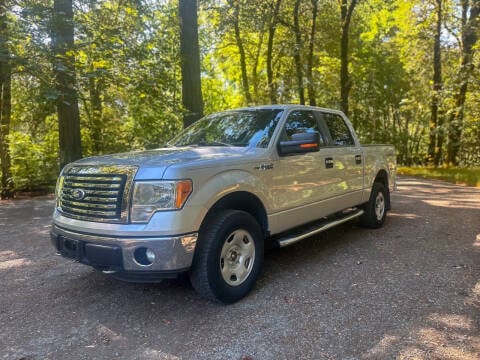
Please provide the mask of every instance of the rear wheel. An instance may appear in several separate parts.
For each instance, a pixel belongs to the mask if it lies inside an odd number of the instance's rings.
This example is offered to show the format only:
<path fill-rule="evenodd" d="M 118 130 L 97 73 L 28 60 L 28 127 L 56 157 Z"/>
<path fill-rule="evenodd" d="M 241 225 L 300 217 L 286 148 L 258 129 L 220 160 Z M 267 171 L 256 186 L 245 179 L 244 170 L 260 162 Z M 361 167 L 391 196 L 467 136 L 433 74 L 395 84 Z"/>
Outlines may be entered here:
<path fill-rule="evenodd" d="M 370 196 L 369 202 L 363 206 L 364 214 L 360 218 L 360 223 L 364 226 L 370 228 L 378 228 L 382 227 L 384 223 L 386 218 L 387 208 L 387 198 L 388 194 L 385 187 L 382 183 L 376 182 L 373 185 L 372 190 Z"/>
<path fill-rule="evenodd" d="M 263 261 L 264 245 L 262 231 L 256 220 L 248 213 L 236 210 L 227 210 L 219 213 L 212 214 L 201 229 L 190 274 L 191 283 L 197 292 L 208 299 L 219 302 L 230 303 L 237 301 L 247 295 L 254 285 L 261 270 Z"/>

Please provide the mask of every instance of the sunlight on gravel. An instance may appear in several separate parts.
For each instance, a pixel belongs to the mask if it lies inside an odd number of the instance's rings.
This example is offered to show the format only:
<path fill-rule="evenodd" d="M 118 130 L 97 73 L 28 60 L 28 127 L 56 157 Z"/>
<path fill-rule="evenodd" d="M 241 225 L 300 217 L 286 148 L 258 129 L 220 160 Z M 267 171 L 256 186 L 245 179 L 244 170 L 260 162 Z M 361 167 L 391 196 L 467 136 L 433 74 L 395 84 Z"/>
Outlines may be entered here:
<path fill-rule="evenodd" d="M 443 325 L 447 327 L 466 330 L 471 330 L 474 328 L 473 324 L 473 320 L 464 315 L 446 314 L 433 314 L 429 316 L 429 320 L 439 325 Z"/>
<path fill-rule="evenodd" d="M 388 216 L 397 217 L 399 217 L 409 219 L 414 219 L 419 218 L 419 215 L 411 213 L 399 213 L 392 211 L 388 213 Z"/>
<path fill-rule="evenodd" d="M 12 268 L 19 267 L 27 265 L 30 265 L 31 263 L 32 262 L 27 259 L 23 258 L 20 258 L 18 259 L 3 261 L 0 262 L 0 270 L 10 269 Z"/>
<path fill-rule="evenodd" d="M 399 359 L 410 360 L 416 359 L 420 360 L 435 359 L 477 359 L 480 352 L 480 337 L 469 334 L 468 331 L 474 330 L 474 320 L 468 317 L 462 315 L 448 314 L 433 314 L 428 317 L 428 323 L 413 334 L 409 338 L 413 344 L 407 347 L 400 352 Z"/>
<path fill-rule="evenodd" d="M 29 265 L 32 263 L 29 259 L 24 258 L 20 258 L 12 259 L 12 257 L 16 257 L 18 256 L 15 252 L 11 251 L 0 251 L 0 270 L 4 270 L 13 268 L 18 267 Z"/>
<path fill-rule="evenodd" d="M 424 200 L 424 202 L 430 205 L 450 208 L 461 209 L 459 208 L 466 209 L 480 209 L 480 204 L 479 202 L 475 200 L 471 200 L 471 201 L 463 199 L 460 201 L 457 199 L 444 199 L 442 200 Z"/>
<path fill-rule="evenodd" d="M 477 234 L 476 239 L 473 244 L 473 246 L 478 247 L 480 247 L 480 234 Z"/>

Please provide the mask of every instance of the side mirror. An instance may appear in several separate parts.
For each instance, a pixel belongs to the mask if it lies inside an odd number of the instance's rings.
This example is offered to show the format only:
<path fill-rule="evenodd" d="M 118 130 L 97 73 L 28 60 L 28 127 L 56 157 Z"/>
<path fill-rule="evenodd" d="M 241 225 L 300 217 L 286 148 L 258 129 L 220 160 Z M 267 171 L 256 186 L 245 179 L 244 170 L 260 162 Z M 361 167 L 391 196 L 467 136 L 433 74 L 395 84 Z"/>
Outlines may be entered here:
<path fill-rule="evenodd" d="M 320 143 L 320 137 L 318 132 L 308 132 L 304 133 L 293 134 L 290 141 L 281 141 L 278 145 L 278 150 L 280 155 L 299 154 L 319 151 Z"/>

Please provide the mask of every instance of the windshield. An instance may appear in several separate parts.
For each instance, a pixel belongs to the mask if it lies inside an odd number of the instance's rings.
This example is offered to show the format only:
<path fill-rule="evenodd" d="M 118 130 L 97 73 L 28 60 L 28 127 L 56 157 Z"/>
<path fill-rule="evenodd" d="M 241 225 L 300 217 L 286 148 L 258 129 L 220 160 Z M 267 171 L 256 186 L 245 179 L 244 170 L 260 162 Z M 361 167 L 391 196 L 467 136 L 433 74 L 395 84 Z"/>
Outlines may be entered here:
<path fill-rule="evenodd" d="M 184 146 L 216 146 L 267 147 L 269 143 L 275 128 L 283 112 L 283 109 L 258 109 L 254 110 L 238 110 L 212 114 L 201 119 L 183 131 L 168 144 L 179 147 Z"/>

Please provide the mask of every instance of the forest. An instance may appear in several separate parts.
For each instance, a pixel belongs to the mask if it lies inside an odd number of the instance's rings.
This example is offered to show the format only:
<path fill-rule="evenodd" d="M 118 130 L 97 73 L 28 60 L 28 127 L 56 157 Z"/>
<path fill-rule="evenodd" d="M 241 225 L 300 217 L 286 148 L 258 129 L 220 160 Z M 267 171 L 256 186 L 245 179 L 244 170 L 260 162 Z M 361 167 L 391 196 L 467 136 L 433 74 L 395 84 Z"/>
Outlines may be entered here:
<path fill-rule="evenodd" d="M 396 146 L 399 165 L 480 167 L 480 69 L 479 65 L 480 0 L 112 0 L 1 0 L 0 9 L 0 145 L 1 198 L 8 198 L 18 191 L 52 189 L 62 165 L 85 156 L 160 147 L 183 127 L 212 112 L 250 105 L 293 103 L 340 109 L 350 117 L 363 143 L 390 143 Z"/>

